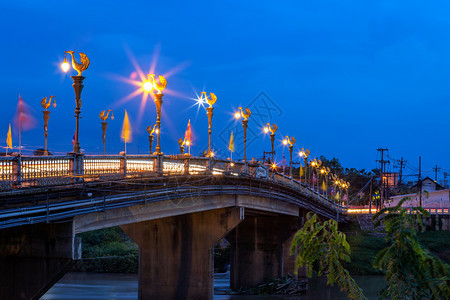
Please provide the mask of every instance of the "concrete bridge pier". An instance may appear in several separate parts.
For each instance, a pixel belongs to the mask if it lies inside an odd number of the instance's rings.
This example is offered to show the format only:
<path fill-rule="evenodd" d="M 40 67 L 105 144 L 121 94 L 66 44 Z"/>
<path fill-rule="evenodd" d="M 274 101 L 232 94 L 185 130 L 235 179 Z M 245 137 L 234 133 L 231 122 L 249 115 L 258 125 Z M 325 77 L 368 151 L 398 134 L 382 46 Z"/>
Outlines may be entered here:
<path fill-rule="evenodd" d="M 42 223 L 17 227 L 0 230 L 0 299 L 38 299 L 55 283 L 67 272 L 71 265 L 74 254 L 74 238 L 72 222 L 64 222 L 66 223 L 50 224 Z"/>
<path fill-rule="evenodd" d="M 300 226 L 301 218 L 290 216 L 245 216 L 244 221 L 237 226 L 227 237 L 231 244 L 231 263 L 230 286 L 233 291 L 254 287 L 266 280 L 272 278 L 278 278 L 282 276 L 287 272 L 284 269 L 285 265 L 284 261 L 285 249 L 287 241 Z"/>
<path fill-rule="evenodd" d="M 234 207 L 218 209 L 135 223 L 120 226 L 139 246 L 139 286 L 138 291 L 139 299 L 213 299 L 213 246 L 231 230 L 240 223 L 243 217 L 243 208 Z"/>

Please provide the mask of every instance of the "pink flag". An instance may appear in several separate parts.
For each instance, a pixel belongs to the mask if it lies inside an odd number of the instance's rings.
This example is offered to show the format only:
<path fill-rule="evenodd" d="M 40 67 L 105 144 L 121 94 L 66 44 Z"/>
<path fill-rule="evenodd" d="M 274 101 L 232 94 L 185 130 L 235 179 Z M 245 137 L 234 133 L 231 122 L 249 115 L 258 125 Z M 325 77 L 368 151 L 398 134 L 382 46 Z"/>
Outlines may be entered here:
<path fill-rule="evenodd" d="M 313 174 L 313 183 L 316 184 L 317 182 L 316 176 L 314 172 Z"/>
<path fill-rule="evenodd" d="M 36 122 L 33 116 L 30 114 L 28 106 L 23 100 L 19 94 L 19 101 L 17 106 L 16 113 L 14 119 L 14 123 L 16 127 L 16 128 L 20 128 L 21 130 L 26 131 L 31 129 L 35 127 Z"/>

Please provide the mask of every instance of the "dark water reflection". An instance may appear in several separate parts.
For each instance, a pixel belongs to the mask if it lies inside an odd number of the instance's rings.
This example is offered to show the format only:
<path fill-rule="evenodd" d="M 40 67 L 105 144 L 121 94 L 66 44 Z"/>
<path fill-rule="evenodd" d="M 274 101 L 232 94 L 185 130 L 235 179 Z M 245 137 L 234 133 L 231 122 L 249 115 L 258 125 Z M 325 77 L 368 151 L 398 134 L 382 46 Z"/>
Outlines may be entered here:
<path fill-rule="evenodd" d="M 93 299 L 108 299 L 112 300 L 117 299 L 137 299 L 138 281 L 137 275 L 133 274 L 82 273 L 68 273 L 40 299 L 46 300 L 55 299 L 68 299 L 72 300 Z M 341 293 L 337 287 L 326 287 L 324 279 L 314 280 L 310 280 L 310 289 L 305 295 L 297 296 L 259 296 L 251 295 L 247 296 L 241 295 L 225 295 L 229 289 L 229 273 L 215 275 L 214 287 L 215 293 L 214 299 L 218 300 L 247 299 L 302 299 L 309 300 L 347 299 L 343 293 Z M 353 276 L 369 299 L 377 299 L 377 292 L 384 286 L 384 280 L 382 276 Z"/>

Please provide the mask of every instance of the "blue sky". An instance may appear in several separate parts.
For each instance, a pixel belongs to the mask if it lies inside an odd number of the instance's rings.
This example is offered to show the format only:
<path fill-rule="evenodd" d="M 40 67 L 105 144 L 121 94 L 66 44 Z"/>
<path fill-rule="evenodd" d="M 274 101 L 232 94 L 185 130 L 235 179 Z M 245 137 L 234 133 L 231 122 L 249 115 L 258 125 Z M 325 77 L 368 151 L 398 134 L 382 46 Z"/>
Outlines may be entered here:
<path fill-rule="evenodd" d="M 86 154 L 100 154 L 102 150 L 99 111 L 112 108 L 117 118 L 109 123 L 107 135 L 107 153 L 114 154 L 124 149 L 119 133 L 125 108 L 128 112 L 134 126 L 133 143 L 127 146 L 129 153 L 146 153 L 148 146 L 146 127 L 155 121 L 156 111 L 152 101 L 141 107 L 141 95 L 137 96 L 124 103 L 119 101 L 135 91 L 136 87 L 118 78 L 130 78 L 136 70 L 133 58 L 146 74 L 154 60 L 157 74 L 169 73 L 168 88 L 174 93 L 164 95 L 162 149 L 167 154 L 178 152 L 177 139 L 182 137 L 190 118 L 196 138 L 191 152 L 198 155 L 207 145 L 207 118 L 204 110 L 193 107 L 196 92 L 213 92 L 218 96 L 213 119 L 213 141 L 216 149 L 225 148 L 224 138 L 233 129 L 237 134 L 240 125 L 232 120 L 232 114 L 236 107 L 249 105 L 263 93 L 277 109 L 266 121 L 278 124 L 277 156 L 280 161 L 283 149 L 279 144 L 283 135 L 295 136 L 297 149 L 304 147 L 310 149 L 312 156 L 338 157 L 344 166 L 371 169 L 376 167 L 377 147 L 387 147 L 391 158 L 407 158 L 411 174 L 415 174 L 418 166 L 418 155 L 422 156 L 424 170 L 429 172 L 435 164 L 450 171 L 449 105 L 450 59 L 450 4 L 446 1 L 302 1 L 280 2 L 244 1 L 167 2 L 79 1 L 67 3 L 59 1 L 9 1 L 0 3 L 1 56 L 2 60 L 0 79 L 2 88 L 3 108 L 0 112 L 0 138 L 5 141 L 8 124 L 15 111 L 19 93 L 32 108 L 38 122 L 36 128 L 23 134 L 23 143 L 29 150 L 44 146 L 41 98 L 55 94 L 58 106 L 52 109 L 49 126 L 49 149 L 57 153 L 69 153 L 75 124 L 73 113 L 75 102 L 70 76 L 61 74 L 59 67 L 66 49 L 87 53 L 92 65 L 83 74 L 86 78 L 82 96 L 83 104 L 80 125 L 80 143 Z M 270 151 L 269 139 L 260 134 L 262 116 L 249 121 L 254 137 L 248 148 L 248 157 L 261 157 L 263 149 Z M 18 145 L 17 136 L 13 136 L 14 145 Z"/>

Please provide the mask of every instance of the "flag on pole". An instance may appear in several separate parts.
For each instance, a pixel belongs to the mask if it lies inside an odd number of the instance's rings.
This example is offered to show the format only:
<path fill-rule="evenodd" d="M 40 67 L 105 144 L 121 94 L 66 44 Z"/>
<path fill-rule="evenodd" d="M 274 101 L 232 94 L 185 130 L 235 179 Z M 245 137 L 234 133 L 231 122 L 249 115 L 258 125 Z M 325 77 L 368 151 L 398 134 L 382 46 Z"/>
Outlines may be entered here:
<path fill-rule="evenodd" d="M 132 131 L 132 130 L 130 122 L 128 116 L 126 109 L 123 123 L 122 127 L 121 138 L 125 143 L 133 141 L 132 140 L 132 135 L 131 137 Z"/>
<path fill-rule="evenodd" d="M 75 145 L 75 132 L 74 132 L 72 141 L 72 145 Z"/>
<path fill-rule="evenodd" d="M 190 146 L 192 142 L 191 126 L 190 121 L 191 120 L 189 120 L 186 131 L 185 132 L 185 142 L 189 142 L 188 145 Z"/>
<path fill-rule="evenodd" d="M 21 130 L 26 131 L 31 129 L 35 127 L 36 122 L 35 118 L 31 114 L 27 104 L 25 103 L 21 97 L 21 95 L 19 95 L 19 101 L 17 106 L 16 113 L 14 119 L 14 125 Z"/>
<path fill-rule="evenodd" d="M 332 198 L 334 194 L 334 187 L 332 187 L 331 190 L 330 194 L 331 196 Z"/>
<path fill-rule="evenodd" d="M 228 149 L 232 152 L 236 151 L 235 150 L 234 142 L 233 131 L 231 131 L 230 139 Z"/>
<path fill-rule="evenodd" d="M 7 142 L 7 148 L 8 148 L 12 149 L 12 141 L 11 128 L 11 124 L 9 124 L 9 129 L 7 135 L 6 144 Z"/>
<path fill-rule="evenodd" d="M 303 177 L 304 175 L 304 171 L 302 165 L 300 165 L 300 171 L 299 169 L 300 173 L 300 177 Z"/>
<path fill-rule="evenodd" d="M 315 173 L 313 173 L 313 184 L 316 184 L 317 183 L 317 179 Z"/>
<path fill-rule="evenodd" d="M 322 190 L 325 191 L 327 189 L 325 179 L 324 179 L 322 183 Z"/>

